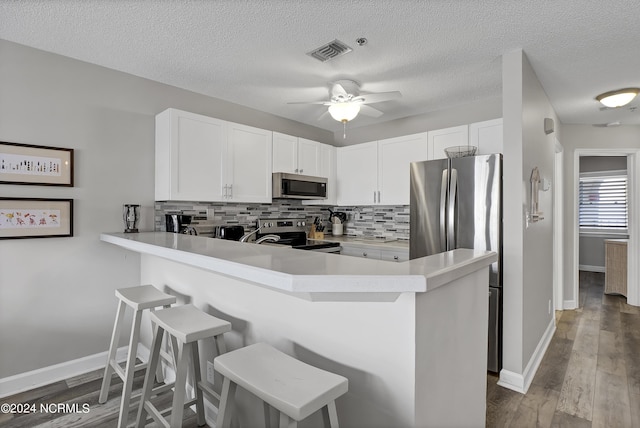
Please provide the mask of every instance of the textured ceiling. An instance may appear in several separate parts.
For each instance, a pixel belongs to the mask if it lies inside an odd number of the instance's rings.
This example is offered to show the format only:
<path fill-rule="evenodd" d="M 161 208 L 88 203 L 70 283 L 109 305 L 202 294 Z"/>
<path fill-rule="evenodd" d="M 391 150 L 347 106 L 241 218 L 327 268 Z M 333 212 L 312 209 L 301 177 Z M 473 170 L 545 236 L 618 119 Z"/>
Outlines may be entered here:
<path fill-rule="evenodd" d="M 403 98 L 372 105 L 386 114 L 376 119 L 360 115 L 349 126 L 357 127 L 437 110 L 469 102 L 501 96 L 501 54 L 520 48 L 526 53 L 562 123 L 602 124 L 615 121 L 625 124 L 640 124 L 637 99 L 630 107 L 603 111 L 593 97 L 602 92 L 629 86 L 640 87 L 640 1 L 636 0 L 381 0 L 377 1 L 259 0 L 194 1 L 162 0 L 46 0 L 5 0 L 0 3 L 0 38 L 115 69 L 253 108 L 332 131 L 341 130 L 341 125 L 328 117 L 318 120 L 325 108 L 317 105 L 287 105 L 289 101 L 316 101 L 328 98 L 328 82 L 345 78 L 359 81 L 363 92 L 402 91 Z M 305 54 L 309 51 L 337 38 L 353 48 L 351 53 L 323 64 Z M 355 42 L 358 37 L 368 38 L 368 43 L 360 48 Z"/>

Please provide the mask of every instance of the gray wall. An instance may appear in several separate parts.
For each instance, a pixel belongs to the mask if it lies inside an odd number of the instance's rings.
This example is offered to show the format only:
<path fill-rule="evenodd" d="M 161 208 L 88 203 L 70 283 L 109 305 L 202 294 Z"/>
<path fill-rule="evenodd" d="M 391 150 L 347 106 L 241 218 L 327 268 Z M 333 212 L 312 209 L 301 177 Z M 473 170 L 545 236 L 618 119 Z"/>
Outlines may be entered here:
<path fill-rule="evenodd" d="M 153 230 L 154 186 L 154 116 L 168 107 L 173 107 L 326 142 L 332 142 L 332 133 L 274 116 L 130 75 L 0 40 L 0 141 L 75 148 L 75 188 L 35 186 L 0 185 L 1 196 L 12 197 L 73 198 L 75 202 L 74 238 L 0 240 L 0 344 L 0 379 L 6 377 L 105 351 L 108 345 L 116 306 L 114 289 L 139 284 L 139 256 L 98 241 L 101 231 L 122 231 L 121 211 L 123 203 L 140 203 L 142 207 L 141 230 Z"/>
<path fill-rule="evenodd" d="M 617 235 L 598 234 L 597 236 L 580 234 L 579 241 L 579 266 L 580 270 L 587 270 L 599 272 L 604 272 L 605 264 L 605 252 L 604 239 L 628 238 L 628 235 L 621 236 Z M 602 171 L 627 170 L 627 156 L 581 156 L 579 160 L 580 164 L 580 172 L 595 172 Z"/>
<path fill-rule="evenodd" d="M 336 132 L 334 138 L 336 146 L 341 146 L 412 134 L 494 119 L 502 117 L 502 98 L 498 98 L 469 102 L 455 107 L 390 121 L 383 122 L 379 124 L 361 128 L 351 128 L 347 125 L 346 139 L 343 139 L 343 132 Z"/>
<path fill-rule="evenodd" d="M 549 311 L 549 301 L 553 299 L 553 198 L 552 191 L 540 192 L 539 209 L 544 212 L 544 220 L 527 225 L 525 220 L 530 198 L 530 178 L 533 167 L 538 167 L 541 176 L 553 180 L 555 145 L 555 139 L 561 131 L 557 117 L 527 58 L 520 49 L 503 55 L 503 67 L 504 179 L 503 183 L 504 205 L 504 345 L 503 357 L 504 369 L 518 375 L 522 375 L 552 320 L 553 315 Z M 543 122 L 546 117 L 554 119 L 556 126 L 556 134 L 544 135 Z"/>

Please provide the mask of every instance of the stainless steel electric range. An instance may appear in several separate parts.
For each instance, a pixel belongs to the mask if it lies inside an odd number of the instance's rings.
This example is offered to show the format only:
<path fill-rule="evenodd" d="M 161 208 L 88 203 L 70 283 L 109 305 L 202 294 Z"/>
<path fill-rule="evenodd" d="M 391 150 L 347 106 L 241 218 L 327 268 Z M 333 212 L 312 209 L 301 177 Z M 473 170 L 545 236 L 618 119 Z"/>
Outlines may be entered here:
<path fill-rule="evenodd" d="M 307 250 L 331 253 L 340 253 L 341 248 L 339 243 L 333 242 L 320 242 L 307 239 L 307 223 L 305 219 L 293 218 L 279 218 L 277 219 L 269 218 L 258 219 L 257 224 L 260 229 L 256 235 L 256 239 L 269 235 L 276 235 L 281 238 L 272 244 L 290 247 L 296 249 Z"/>

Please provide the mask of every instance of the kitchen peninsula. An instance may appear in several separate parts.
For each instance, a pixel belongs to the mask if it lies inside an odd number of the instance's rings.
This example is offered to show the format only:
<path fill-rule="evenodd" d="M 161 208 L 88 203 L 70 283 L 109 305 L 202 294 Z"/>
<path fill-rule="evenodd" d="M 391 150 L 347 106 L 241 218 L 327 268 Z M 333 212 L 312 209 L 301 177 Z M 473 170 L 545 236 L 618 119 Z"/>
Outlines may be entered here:
<path fill-rule="evenodd" d="M 488 298 L 488 265 L 496 260 L 496 253 L 462 249 L 400 263 L 390 262 L 161 232 L 136 233 L 104 233 L 100 240 L 140 254 L 141 283 L 148 283 L 177 296 L 179 303 L 191 303 L 211 314 L 231 321 L 234 330 L 225 336 L 230 350 L 260 341 L 267 342 L 305 362 L 349 378 L 349 392 L 336 403 L 341 425 L 349 427 L 485 426 Z M 248 396 L 238 402 L 241 426 L 260 425 L 261 406 Z M 206 347 L 201 354 L 204 365 L 215 357 L 211 348 Z M 312 426 L 322 425 L 318 414 L 309 420 Z M 151 339 L 148 332 L 141 340 L 148 347 Z"/>

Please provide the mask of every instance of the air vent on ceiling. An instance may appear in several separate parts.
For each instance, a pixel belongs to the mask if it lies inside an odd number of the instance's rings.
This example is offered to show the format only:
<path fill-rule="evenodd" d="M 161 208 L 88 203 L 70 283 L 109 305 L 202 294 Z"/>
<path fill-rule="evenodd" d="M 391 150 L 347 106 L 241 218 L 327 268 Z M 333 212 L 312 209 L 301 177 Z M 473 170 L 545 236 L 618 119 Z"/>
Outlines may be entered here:
<path fill-rule="evenodd" d="M 325 62 L 352 51 L 352 49 L 344 43 L 337 39 L 312 51 L 306 54 L 309 55 L 317 59 L 322 62 Z"/>

